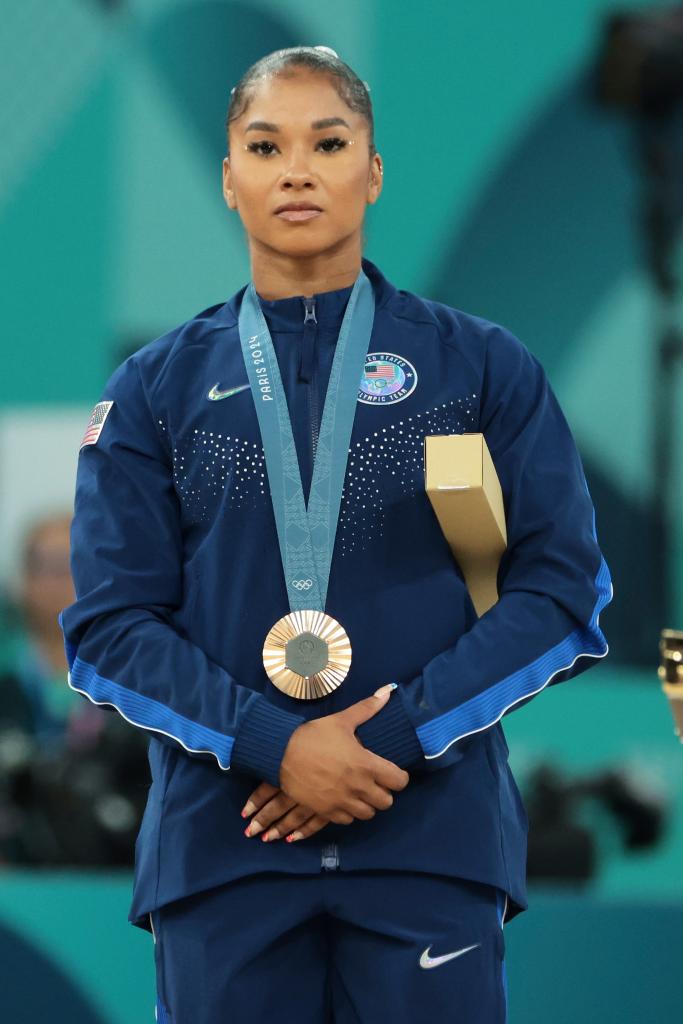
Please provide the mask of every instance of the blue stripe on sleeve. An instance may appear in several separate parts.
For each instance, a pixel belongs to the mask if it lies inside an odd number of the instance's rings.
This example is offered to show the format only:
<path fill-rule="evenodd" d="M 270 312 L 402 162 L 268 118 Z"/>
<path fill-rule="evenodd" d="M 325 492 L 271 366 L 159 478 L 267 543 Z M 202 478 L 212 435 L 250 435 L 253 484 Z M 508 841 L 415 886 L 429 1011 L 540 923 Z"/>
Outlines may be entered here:
<path fill-rule="evenodd" d="M 579 657 L 605 657 L 609 648 L 598 622 L 600 611 L 611 600 L 612 592 L 611 578 L 605 560 L 601 556 L 601 563 L 595 583 L 598 590 L 598 598 L 588 627 L 579 628 L 536 660 L 513 673 L 463 704 L 420 726 L 416 730 L 426 758 L 433 758 L 441 755 L 453 743 L 472 733 L 483 730 L 494 724 L 516 703 L 542 690 L 556 674 L 572 667 Z"/>
<path fill-rule="evenodd" d="M 230 759 L 234 738 L 199 724 L 175 712 L 157 700 L 140 694 L 98 674 L 93 666 L 75 656 L 68 679 L 69 687 L 87 696 L 94 704 L 110 704 L 130 723 L 168 736 L 176 740 L 190 753 L 208 753 L 213 755 L 222 769 L 227 770 L 230 766 Z"/>
<path fill-rule="evenodd" d="M 418 727 L 416 731 L 426 759 L 438 757 L 456 741 L 493 725 L 515 704 L 542 691 L 560 671 L 571 669 L 579 657 L 603 658 L 609 649 L 606 639 L 599 627 L 599 614 L 613 597 L 612 579 L 603 555 L 594 583 L 598 594 L 593 612 L 587 627 L 578 628 L 562 641 L 531 663 L 515 672 L 459 706 Z M 593 505 L 591 526 L 593 538 L 597 542 L 595 509 Z M 592 501 L 585 476 L 582 473 L 582 482 L 588 498 Z"/>

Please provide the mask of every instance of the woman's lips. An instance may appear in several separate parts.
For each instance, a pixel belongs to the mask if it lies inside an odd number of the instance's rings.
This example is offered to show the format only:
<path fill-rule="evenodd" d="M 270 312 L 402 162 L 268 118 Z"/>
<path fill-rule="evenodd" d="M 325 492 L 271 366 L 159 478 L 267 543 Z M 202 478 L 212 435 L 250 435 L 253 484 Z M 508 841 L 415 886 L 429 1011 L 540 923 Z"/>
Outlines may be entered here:
<path fill-rule="evenodd" d="M 314 218 L 323 212 L 321 210 L 309 209 L 298 210 L 292 209 L 286 209 L 278 213 L 277 216 L 288 221 L 305 221 Z"/>

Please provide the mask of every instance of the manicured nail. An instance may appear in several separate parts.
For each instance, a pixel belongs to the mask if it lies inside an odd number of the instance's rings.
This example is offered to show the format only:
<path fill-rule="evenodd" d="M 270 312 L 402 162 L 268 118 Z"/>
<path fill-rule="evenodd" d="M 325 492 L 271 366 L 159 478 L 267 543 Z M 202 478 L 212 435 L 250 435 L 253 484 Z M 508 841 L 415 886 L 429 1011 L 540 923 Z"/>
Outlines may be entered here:
<path fill-rule="evenodd" d="M 242 809 L 241 814 L 242 817 L 246 817 L 253 813 L 256 809 L 255 805 L 250 799 Z"/>
<path fill-rule="evenodd" d="M 269 830 L 262 835 L 262 841 L 269 841 L 278 837 L 278 833 L 276 829 L 272 829 L 274 830 Z"/>
<path fill-rule="evenodd" d="M 287 842 L 292 842 L 303 838 L 303 834 L 299 831 L 295 831 L 285 837 Z"/>
<path fill-rule="evenodd" d="M 250 823 L 245 830 L 245 835 L 249 836 L 253 836 L 257 834 L 263 830 L 263 826 L 254 818 Z"/>

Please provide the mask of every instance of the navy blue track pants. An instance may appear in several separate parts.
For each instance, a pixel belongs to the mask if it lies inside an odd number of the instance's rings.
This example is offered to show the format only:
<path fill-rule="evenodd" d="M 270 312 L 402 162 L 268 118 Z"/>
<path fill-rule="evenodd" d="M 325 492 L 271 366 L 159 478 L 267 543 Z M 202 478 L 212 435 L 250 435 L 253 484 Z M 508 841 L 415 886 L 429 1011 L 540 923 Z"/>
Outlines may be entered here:
<path fill-rule="evenodd" d="M 154 938 L 158 1024 L 263 1024 L 278 1021 L 310 1024 L 505 1024 L 507 1012 L 503 927 L 505 896 L 499 889 L 437 874 L 387 871 L 323 871 L 313 874 L 262 873 L 245 877 L 165 905 L 151 914 Z"/>

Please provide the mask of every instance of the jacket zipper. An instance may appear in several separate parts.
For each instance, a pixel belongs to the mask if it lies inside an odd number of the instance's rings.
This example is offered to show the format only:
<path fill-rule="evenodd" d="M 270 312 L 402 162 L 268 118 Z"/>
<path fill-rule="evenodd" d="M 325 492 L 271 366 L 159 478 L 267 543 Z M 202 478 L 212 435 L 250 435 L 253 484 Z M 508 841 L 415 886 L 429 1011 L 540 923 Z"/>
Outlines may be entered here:
<path fill-rule="evenodd" d="M 309 408 L 311 432 L 311 466 L 313 467 L 316 453 L 319 433 L 317 377 L 317 359 L 313 358 L 310 378 L 309 401 Z M 336 843 L 330 843 L 322 846 L 321 861 L 321 869 L 326 870 L 337 870 L 339 866 L 339 851 Z M 303 298 L 305 308 L 304 325 L 304 344 L 302 352 L 306 351 L 305 345 L 308 340 L 306 325 L 310 323 L 317 325 L 317 319 L 315 313 L 315 300 L 312 296 Z M 316 329 L 310 326 L 309 331 L 313 331 Z"/>
<path fill-rule="evenodd" d="M 331 843 L 322 847 L 322 853 L 321 868 L 327 870 L 335 870 L 339 868 L 339 854 L 337 844 Z"/>
<path fill-rule="evenodd" d="M 317 374 L 317 359 L 313 358 L 312 363 L 309 393 L 309 412 L 311 432 L 311 470 L 313 467 L 317 449 L 319 432 L 318 413 Z M 305 314 L 304 321 L 304 348 L 309 338 L 306 327 L 307 323 L 316 324 L 315 328 L 311 326 L 308 331 L 315 332 L 318 324 L 315 311 L 315 297 L 304 297 Z"/>

